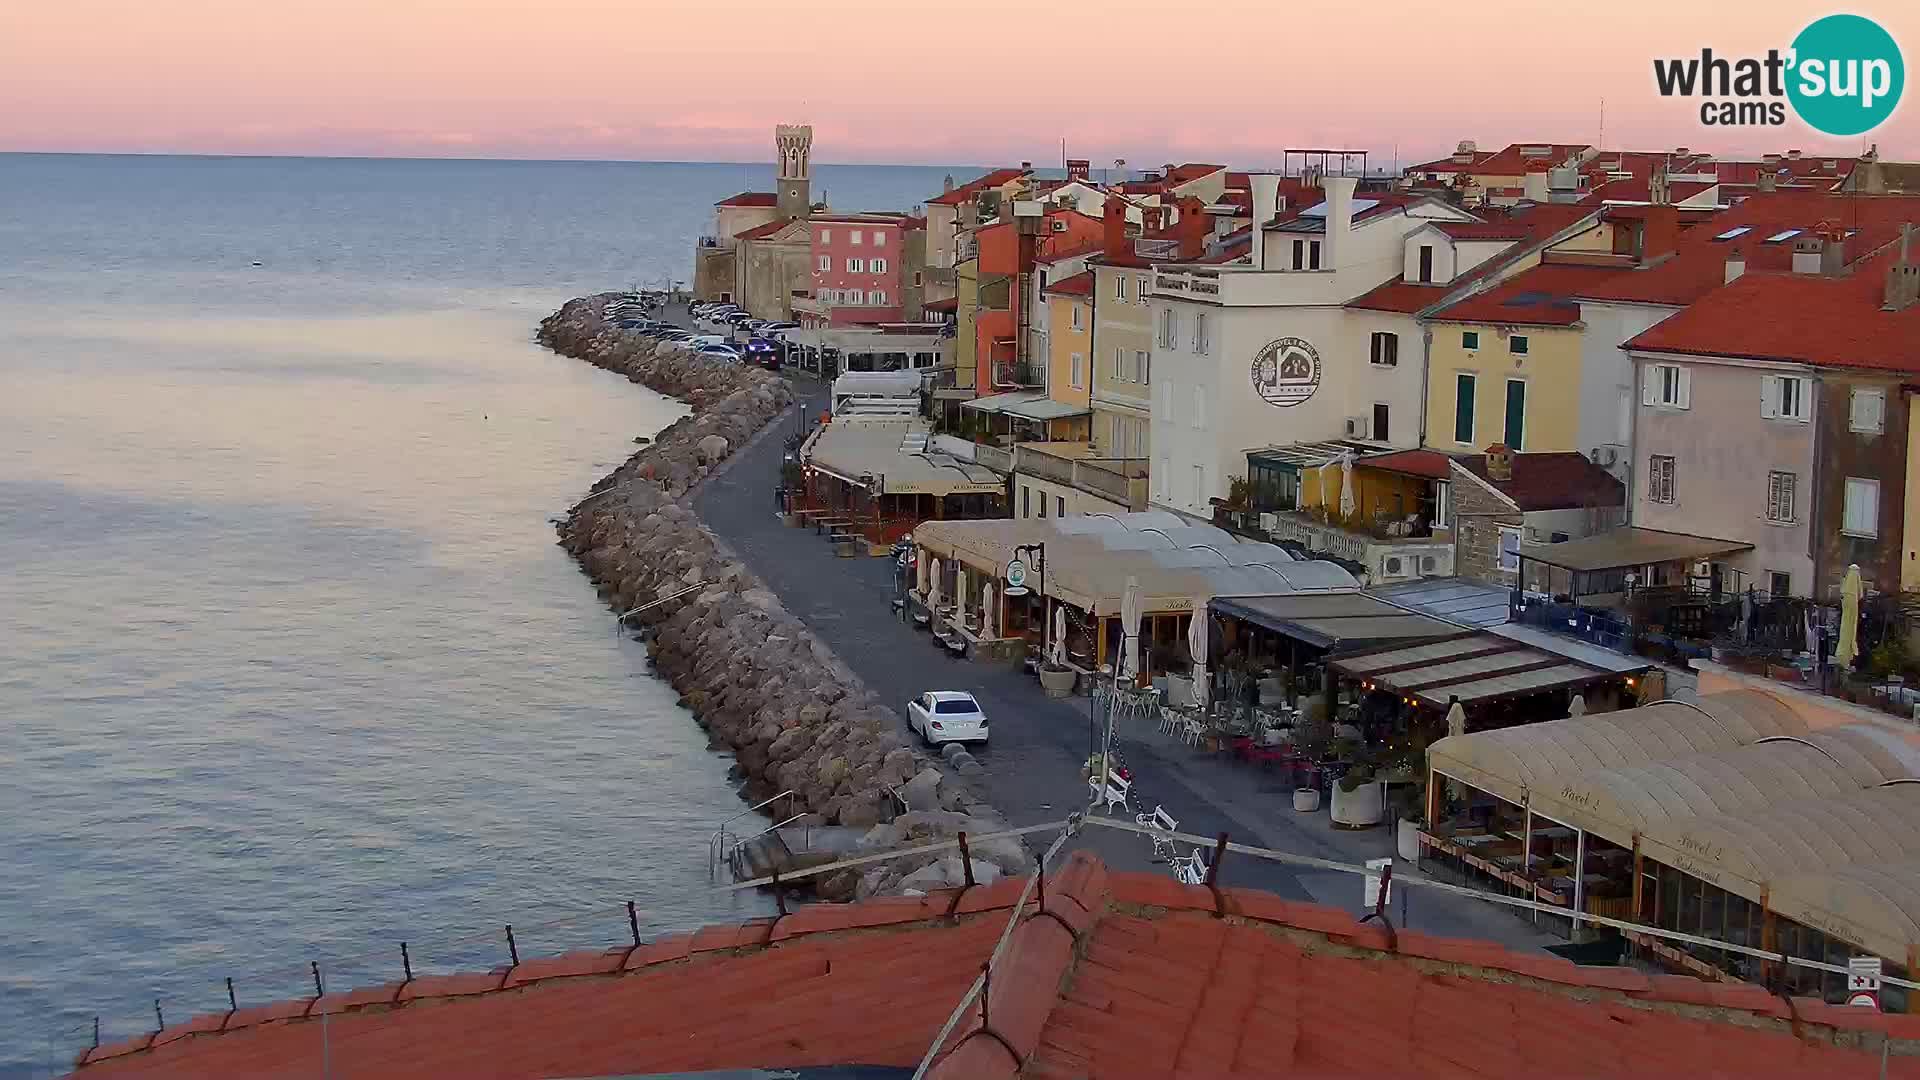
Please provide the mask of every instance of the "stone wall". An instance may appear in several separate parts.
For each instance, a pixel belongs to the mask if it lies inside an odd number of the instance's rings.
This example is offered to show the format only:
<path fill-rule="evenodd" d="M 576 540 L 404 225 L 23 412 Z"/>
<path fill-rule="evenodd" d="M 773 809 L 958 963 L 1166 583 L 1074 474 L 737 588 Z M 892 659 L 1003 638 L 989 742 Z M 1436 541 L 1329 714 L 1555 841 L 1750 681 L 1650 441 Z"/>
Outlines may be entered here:
<path fill-rule="evenodd" d="M 1455 466 L 1452 486 L 1455 527 L 1455 572 L 1459 577 L 1511 588 L 1518 577 L 1514 572 L 1501 570 L 1499 565 L 1501 526 L 1521 527 L 1524 518 L 1509 501 Z"/>
<path fill-rule="evenodd" d="M 717 744 L 732 750 L 752 801 L 787 790 L 796 791 L 820 823 L 875 828 L 867 846 L 887 845 L 963 829 L 977 833 L 1005 827 L 959 778 L 937 769 L 907 744 L 900 720 L 746 566 L 731 556 L 685 504 L 686 497 L 715 466 L 788 410 L 793 396 L 786 381 L 757 368 L 655 350 L 641 337 L 609 330 L 602 316 L 609 295 L 573 300 L 541 323 L 539 342 L 688 403 L 694 409 L 600 481 L 559 526 L 560 538 L 612 607 L 622 613 L 662 600 L 630 621 L 648 628 L 651 658 Z M 842 875 L 836 887 L 841 893 L 884 891 L 917 866 L 890 866 L 860 878 Z M 906 794 L 917 814 L 888 826 L 895 805 L 889 787 Z M 955 748 L 946 764 L 961 777 L 981 767 Z M 1022 848 L 1014 845 L 995 865 L 1016 873 Z"/>

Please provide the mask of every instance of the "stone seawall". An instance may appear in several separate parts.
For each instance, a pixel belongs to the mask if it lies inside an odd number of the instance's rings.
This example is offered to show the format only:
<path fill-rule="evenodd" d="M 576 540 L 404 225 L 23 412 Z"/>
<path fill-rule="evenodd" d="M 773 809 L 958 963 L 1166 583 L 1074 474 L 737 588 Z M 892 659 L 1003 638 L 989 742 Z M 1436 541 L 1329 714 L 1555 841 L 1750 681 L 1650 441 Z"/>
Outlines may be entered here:
<path fill-rule="evenodd" d="M 560 538 L 613 608 L 621 613 L 661 600 L 631 620 L 650 628 L 649 647 L 654 663 L 716 742 L 734 752 L 750 800 L 792 789 L 821 823 L 874 828 L 864 846 L 876 848 L 964 829 L 977 833 L 1005 826 L 958 777 L 943 773 L 907 744 L 898 718 L 743 563 L 733 558 L 690 509 L 685 498 L 709 472 L 791 408 L 792 392 L 785 380 L 759 369 L 655 349 L 644 338 L 611 330 L 603 316 L 609 294 L 572 300 L 541 323 L 537 340 L 557 352 L 586 361 L 689 404 L 693 410 L 600 481 L 559 527 Z M 844 874 L 822 891 L 843 894 L 889 891 L 910 871 L 928 877 L 924 857 L 919 866 L 891 864 L 860 879 Z M 1025 849 L 1009 844 L 984 856 L 1000 870 L 1019 872 Z M 886 825 L 896 805 L 890 790 L 901 793 L 917 812 Z"/>

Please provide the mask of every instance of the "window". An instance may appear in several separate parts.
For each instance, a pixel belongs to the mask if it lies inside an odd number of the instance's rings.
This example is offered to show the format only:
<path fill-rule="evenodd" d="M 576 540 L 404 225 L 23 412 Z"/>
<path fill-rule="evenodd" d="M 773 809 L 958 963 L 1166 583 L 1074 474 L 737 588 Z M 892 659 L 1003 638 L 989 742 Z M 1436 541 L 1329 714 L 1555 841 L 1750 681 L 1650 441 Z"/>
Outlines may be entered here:
<path fill-rule="evenodd" d="M 1123 379 L 1124 350 L 1116 345 L 1114 352 L 1114 359 L 1112 371 L 1112 378 L 1116 381 Z M 1117 433 L 1118 418 L 1116 416 L 1115 421 Z"/>
<path fill-rule="evenodd" d="M 1296 238 L 1292 243 L 1292 269 L 1297 270 L 1304 269 L 1304 241 Z"/>
<path fill-rule="evenodd" d="M 1878 388 L 1855 387 L 1851 392 L 1850 415 L 1850 430 L 1855 433 L 1880 434 L 1884 431 L 1885 390 Z"/>
<path fill-rule="evenodd" d="M 1125 275 L 1115 275 L 1116 290 L 1115 299 L 1124 302 L 1127 297 L 1127 279 Z"/>
<path fill-rule="evenodd" d="M 1196 507 L 1204 504 L 1206 497 L 1206 471 L 1204 466 L 1196 464 L 1193 468 L 1192 482 L 1193 488 L 1190 505 Z"/>
<path fill-rule="evenodd" d="M 1648 500 L 1657 503 L 1672 504 L 1676 502 L 1675 457 L 1663 455 L 1650 455 L 1649 463 Z"/>
<path fill-rule="evenodd" d="M 1789 573 L 1777 571 L 1770 571 L 1768 575 L 1769 579 L 1769 590 L 1771 598 L 1777 599 L 1791 597 L 1791 577 Z"/>
<path fill-rule="evenodd" d="M 822 228 L 819 233 L 819 240 L 823 245 L 831 243 L 831 230 L 826 228 Z"/>
<path fill-rule="evenodd" d="M 1429 245 L 1422 245 L 1419 250 L 1418 279 L 1419 283 L 1431 283 L 1432 279 L 1433 259 L 1433 247 Z"/>
<path fill-rule="evenodd" d="M 1309 242 L 1309 261 L 1308 270 L 1318 270 L 1321 266 L 1321 241 L 1315 240 Z"/>
<path fill-rule="evenodd" d="M 1374 403 L 1372 410 L 1372 437 L 1375 441 L 1384 442 L 1390 441 L 1389 414 L 1389 406 L 1384 403 Z"/>
<path fill-rule="evenodd" d="M 1844 512 L 1842 532 L 1852 536 L 1874 537 L 1878 535 L 1879 484 L 1878 480 L 1848 477 L 1845 482 Z"/>
<path fill-rule="evenodd" d="M 1762 377 L 1762 418 L 1807 422 L 1810 418 L 1810 389 L 1809 380 L 1803 377 L 1766 375 Z"/>
<path fill-rule="evenodd" d="M 921 287 L 923 284 L 923 273 L 916 271 L 913 275 L 913 287 Z"/>
<path fill-rule="evenodd" d="M 1462 348 L 1469 350 L 1477 350 L 1480 344 L 1479 339 L 1479 333 L 1476 331 L 1462 331 Z"/>
<path fill-rule="evenodd" d="M 1056 517 L 1065 517 L 1064 496 L 1056 496 Z"/>
<path fill-rule="evenodd" d="M 1175 350 L 1178 345 L 1178 319 L 1177 312 L 1170 308 L 1165 308 L 1160 313 L 1157 347 L 1166 350 Z"/>
<path fill-rule="evenodd" d="M 1371 336 L 1370 361 L 1374 366 L 1397 366 L 1397 356 L 1398 334 L 1390 332 L 1374 332 Z"/>
<path fill-rule="evenodd" d="M 1777 470 L 1768 472 L 1766 520 L 1776 523 L 1791 523 L 1795 522 L 1795 502 L 1797 478 L 1795 473 Z"/>
<path fill-rule="evenodd" d="M 1678 365 L 1668 364 L 1656 364 L 1648 366 L 1643 390 L 1643 405 L 1687 410 L 1690 406 L 1690 371 Z"/>
<path fill-rule="evenodd" d="M 1085 358 L 1082 353 L 1071 353 L 1071 386 L 1075 389 L 1085 389 Z"/>
<path fill-rule="evenodd" d="M 1201 312 L 1194 315 L 1194 352 L 1199 355 L 1208 355 L 1210 351 L 1210 339 L 1207 313 Z"/>
<path fill-rule="evenodd" d="M 1452 528 L 1452 499 L 1451 483 L 1441 482 L 1435 485 L 1436 489 L 1435 510 L 1431 526 L 1436 529 Z"/>
<path fill-rule="evenodd" d="M 1084 327 L 1083 321 L 1084 315 L 1084 307 L 1076 302 L 1071 307 L 1071 327 L 1075 330 L 1082 330 Z"/>
<path fill-rule="evenodd" d="M 1135 286 L 1135 293 L 1137 300 L 1144 303 L 1147 299 L 1150 286 L 1149 281 L 1151 280 L 1146 276 L 1141 276 L 1136 279 Z"/>
<path fill-rule="evenodd" d="M 1526 355 L 1529 351 L 1529 341 L 1526 335 L 1509 335 L 1509 353 L 1515 355 Z"/>
<path fill-rule="evenodd" d="M 1204 430 L 1207 426 L 1207 403 L 1203 386 L 1195 384 L 1192 390 L 1192 409 L 1191 426 L 1195 429 Z"/>
<path fill-rule="evenodd" d="M 888 301 L 888 295 L 886 291 L 882 290 L 878 291 L 871 291 L 868 295 L 868 301 L 871 306 L 883 307 L 887 305 Z"/>
<path fill-rule="evenodd" d="M 883 258 L 874 258 L 869 261 L 870 272 L 877 273 L 884 273 L 887 268 L 887 261 Z"/>
<path fill-rule="evenodd" d="M 874 246 L 884 246 L 885 240 L 885 233 L 877 230 L 872 232 L 871 237 L 871 241 Z"/>
<path fill-rule="evenodd" d="M 845 262 L 846 271 L 850 273 L 860 273 L 864 272 L 864 261 L 859 258 L 847 258 Z"/>
<path fill-rule="evenodd" d="M 1021 517 L 1026 518 L 1031 517 L 1031 487 L 1022 484 L 1021 491 Z"/>
<path fill-rule="evenodd" d="M 1477 380 L 1475 374 L 1459 373 L 1456 377 L 1456 398 L 1454 438 L 1457 443 L 1471 446 L 1475 439 L 1475 400 Z"/>
<path fill-rule="evenodd" d="M 864 234 L 858 229 L 850 230 L 849 242 L 853 245 L 858 246 L 862 244 Z"/>
<path fill-rule="evenodd" d="M 830 272 L 832 264 L 831 256 L 825 255 L 820 255 L 817 261 L 817 270 L 824 272 Z"/>
<path fill-rule="evenodd" d="M 1150 361 L 1148 352 L 1137 349 L 1134 353 L 1134 360 L 1133 381 L 1138 383 L 1145 384 L 1149 382 Z"/>
<path fill-rule="evenodd" d="M 1509 379 L 1506 385 L 1504 424 L 1504 441 L 1509 450 L 1517 453 L 1524 451 L 1525 410 L 1527 384 L 1525 380 Z"/>
<path fill-rule="evenodd" d="M 1502 572 L 1517 573 L 1519 569 L 1519 558 L 1521 531 L 1518 527 L 1508 526 L 1500 526 L 1499 568 Z"/>
<path fill-rule="evenodd" d="M 1039 510 L 1038 517 L 1045 518 L 1048 516 L 1048 510 L 1047 497 L 1042 490 L 1038 501 L 1039 505 Z"/>

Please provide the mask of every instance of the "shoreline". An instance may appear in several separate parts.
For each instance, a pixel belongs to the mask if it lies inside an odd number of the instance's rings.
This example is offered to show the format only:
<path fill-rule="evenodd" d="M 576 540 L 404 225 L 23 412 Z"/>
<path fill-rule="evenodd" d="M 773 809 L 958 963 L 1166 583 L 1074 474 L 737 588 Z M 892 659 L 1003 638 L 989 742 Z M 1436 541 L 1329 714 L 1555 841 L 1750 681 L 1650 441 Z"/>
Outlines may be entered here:
<path fill-rule="evenodd" d="M 717 745 L 732 751 L 747 802 L 793 790 L 816 823 L 869 829 L 894 819 L 895 792 L 911 790 L 906 827 L 893 832 L 981 831 L 999 816 L 957 777 L 950 777 L 907 739 L 898 716 L 695 515 L 689 501 L 702 482 L 789 412 L 795 396 L 786 380 L 757 368 L 656 351 L 645 339 L 611 330 L 602 313 L 615 292 L 573 299 L 540 323 L 537 343 L 689 404 L 693 412 L 662 430 L 590 489 L 557 526 L 560 540 L 616 613 L 655 603 L 629 620 L 647 628 L 650 659 Z M 868 895 L 894 887 L 907 859 L 902 865 L 856 878 L 848 872 L 819 883 L 823 895 Z M 891 847 L 906 837 L 880 829 L 862 846 Z"/>

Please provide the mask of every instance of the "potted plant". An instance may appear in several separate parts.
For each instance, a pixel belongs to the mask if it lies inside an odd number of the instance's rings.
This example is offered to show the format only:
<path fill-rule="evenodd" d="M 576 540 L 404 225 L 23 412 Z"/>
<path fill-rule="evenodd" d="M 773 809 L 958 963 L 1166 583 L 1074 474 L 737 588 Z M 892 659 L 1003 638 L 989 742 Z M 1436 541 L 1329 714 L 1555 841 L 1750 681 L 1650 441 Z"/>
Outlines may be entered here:
<path fill-rule="evenodd" d="M 1334 742 L 1333 759 L 1349 766 L 1335 782 L 1331 792 L 1330 815 L 1332 825 L 1337 828 L 1358 829 L 1370 828 L 1381 824 L 1385 818 L 1381 784 L 1376 778 L 1377 765 L 1366 747 L 1353 739 L 1341 739 Z"/>
<path fill-rule="evenodd" d="M 1071 695 L 1077 682 L 1077 672 L 1071 668 L 1054 664 L 1049 660 L 1042 664 L 1038 670 L 1039 680 L 1046 695 L 1055 698 L 1064 698 Z"/>

